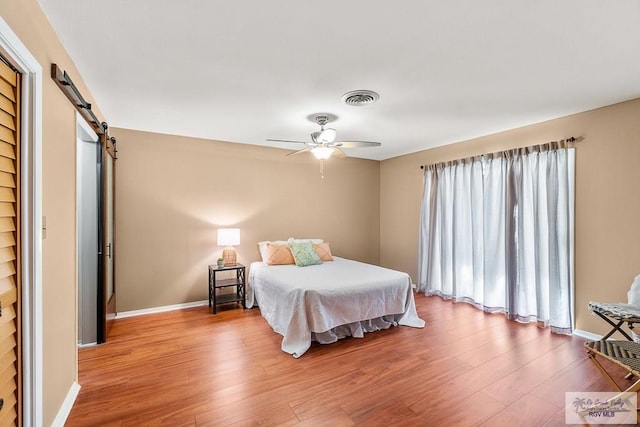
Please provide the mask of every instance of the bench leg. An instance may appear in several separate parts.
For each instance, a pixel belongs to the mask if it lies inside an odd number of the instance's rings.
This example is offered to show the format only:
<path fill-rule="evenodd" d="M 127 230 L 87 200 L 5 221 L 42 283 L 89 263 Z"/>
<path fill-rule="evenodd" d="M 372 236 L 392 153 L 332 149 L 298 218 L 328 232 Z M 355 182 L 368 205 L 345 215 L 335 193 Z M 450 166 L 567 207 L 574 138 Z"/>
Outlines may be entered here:
<path fill-rule="evenodd" d="M 619 391 L 622 393 L 632 392 L 636 392 L 640 391 L 640 378 L 636 380 L 633 384 L 624 390 L 620 387 L 604 368 L 602 366 L 596 357 L 596 353 L 588 352 L 588 356 L 589 358 L 606 378 L 610 381 L 617 391 Z M 630 373 L 631 377 L 634 375 Z M 628 376 L 624 377 L 627 378 Z"/>
<path fill-rule="evenodd" d="M 639 379 L 626 389 L 623 391 L 619 386 L 602 366 L 596 358 L 596 354 L 588 351 L 588 357 L 595 365 L 609 380 L 614 386 L 616 390 L 620 392 L 615 396 L 608 400 L 608 402 L 614 402 L 619 399 L 627 401 L 630 397 L 628 393 L 640 391 L 640 379 Z M 583 417 L 590 411 L 588 410 L 578 412 L 578 416 L 579 415 Z M 637 422 L 640 426 L 640 411 L 636 415 Z M 630 373 L 624 378 L 628 378 L 633 375 Z"/>
<path fill-rule="evenodd" d="M 593 312 L 613 327 L 608 333 L 600 339 L 605 340 L 612 336 L 616 331 L 620 332 L 628 341 L 633 341 L 631 337 L 625 331 L 621 329 L 625 322 L 624 320 L 620 320 L 617 324 L 610 319 L 606 316 L 599 312 L 595 311 Z"/>
<path fill-rule="evenodd" d="M 620 387 L 618 385 L 609 374 L 602 366 L 596 357 L 596 353 L 588 352 L 588 356 L 589 358 L 603 375 L 610 381 L 617 391 L 622 391 Z M 639 381 L 635 384 L 640 383 L 640 379 Z"/>

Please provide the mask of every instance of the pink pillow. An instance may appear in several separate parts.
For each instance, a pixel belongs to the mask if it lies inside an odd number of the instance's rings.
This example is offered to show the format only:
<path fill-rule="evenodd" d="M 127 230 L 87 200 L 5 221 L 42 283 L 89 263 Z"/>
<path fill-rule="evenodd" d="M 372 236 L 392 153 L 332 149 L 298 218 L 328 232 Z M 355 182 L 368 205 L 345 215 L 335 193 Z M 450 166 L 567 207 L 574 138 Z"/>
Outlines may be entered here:
<path fill-rule="evenodd" d="M 334 260 L 331 253 L 330 247 L 328 242 L 325 242 L 321 243 L 314 243 L 313 246 L 315 251 L 322 261 L 332 261 Z"/>
<path fill-rule="evenodd" d="M 291 251 L 288 245 L 276 245 L 268 242 L 267 247 L 267 264 L 272 265 L 281 265 L 294 264 L 295 262 Z"/>

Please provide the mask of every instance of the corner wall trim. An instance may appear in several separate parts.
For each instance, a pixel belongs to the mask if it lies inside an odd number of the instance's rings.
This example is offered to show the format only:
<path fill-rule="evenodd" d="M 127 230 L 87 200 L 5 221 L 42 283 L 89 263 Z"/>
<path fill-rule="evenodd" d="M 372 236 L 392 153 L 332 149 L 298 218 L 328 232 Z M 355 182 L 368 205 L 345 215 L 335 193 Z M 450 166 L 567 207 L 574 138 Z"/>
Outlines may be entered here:
<path fill-rule="evenodd" d="M 56 416 L 52 423 L 52 427 L 63 427 L 70 413 L 74 403 L 79 393 L 80 388 L 81 388 L 80 384 L 74 381 L 71 386 Z"/>
<path fill-rule="evenodd" d="M 579 330 L 581 329 L 576 329 L 573 331 L 573 335 L 593 341 L 598 341 L 602 339 L 602 336 L 587 331 Z"/>
<path fill-rule="evenodd" d="M 202 306 L 209 304 L 207 300 L 202 300 L 193 302 L 170 305 L 158 307 L 143 309 L 129 311 L 117 313 L 116 319 L 131 317 L 148 314 L 158 313 L 177 310 Z"/>

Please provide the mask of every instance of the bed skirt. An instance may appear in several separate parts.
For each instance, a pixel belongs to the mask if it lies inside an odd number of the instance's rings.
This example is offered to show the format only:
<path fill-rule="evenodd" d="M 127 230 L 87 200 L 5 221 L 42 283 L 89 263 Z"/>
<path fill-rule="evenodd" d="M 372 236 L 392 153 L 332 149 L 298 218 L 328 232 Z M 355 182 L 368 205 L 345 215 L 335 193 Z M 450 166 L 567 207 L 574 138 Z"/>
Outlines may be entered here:
<path fill-rule="evenodd" d="M 358 322 L 354 322 L 336 327 L 327 331 L 318 333 L 311 331 L 311 340 L 323 344 L 331 344 L 336 342 L 340 339 L 350 337 L 363 338 L 365 333 L 375 332 L 380 330 L 387 329 L 392 326 L 398 326 L 398 322 L 402 316 L 401 315 L 384 316 L 373 319 Z"/>

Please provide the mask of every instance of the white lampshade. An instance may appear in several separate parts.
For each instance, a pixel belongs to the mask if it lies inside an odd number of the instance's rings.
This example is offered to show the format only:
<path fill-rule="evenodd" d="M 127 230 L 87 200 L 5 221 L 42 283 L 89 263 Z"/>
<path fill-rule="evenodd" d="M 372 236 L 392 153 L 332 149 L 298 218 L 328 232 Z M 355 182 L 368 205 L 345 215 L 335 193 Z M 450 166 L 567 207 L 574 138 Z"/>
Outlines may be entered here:
<path fill-rule="evenodd" d="M 224 260 L 224 266 L 233 266 L 237 264 L 237 260 L 236 252 L 232 245 L 240 245 L 240 230 L 237 228 L 222 228 L 217 230 L 217 244 L 220 246 L 225 246 L 225 249 L 223 250 L 222 257 Z"/>
<path fill-rule="evenodd" d="M 220 228 L 217 232 L 217 245 L 222 246 L 231 246 L 240 244 L 240 228 Z"/>
<path fill-rule="evenodd" d="M 322 160 L 327 159 L 331 156 L 333 152 L 333 148 L 329 147 L 322 146 L 318 146 L 311 149 L 311 151 L 316 158 Z"/>

